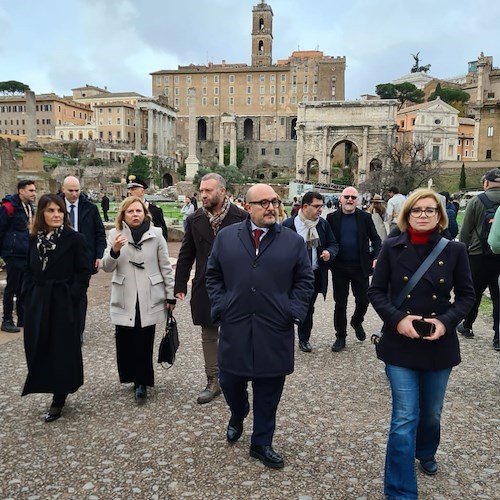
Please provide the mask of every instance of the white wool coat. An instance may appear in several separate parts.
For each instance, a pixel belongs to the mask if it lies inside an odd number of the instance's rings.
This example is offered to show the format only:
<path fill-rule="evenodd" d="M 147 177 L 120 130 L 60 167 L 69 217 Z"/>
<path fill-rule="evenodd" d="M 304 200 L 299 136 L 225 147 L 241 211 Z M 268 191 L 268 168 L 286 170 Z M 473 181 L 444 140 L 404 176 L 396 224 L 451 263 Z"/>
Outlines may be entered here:
<path fill-rule="evenodd" d="M 129 227 L 124 222 L 122 230 L 112 229 L 109 233 L 106 250 L 101 265 L 105 272 L 113 272 L 110 307 L 111 320 L 114 325 L 133 327 L 135 323 L 136 305 L 138 300 L 142 327 L 148 326 L 165 321 L 167 299 L 174 299 L 174 273 L 169 259 L 167 243 L 163 237 L 161 229 L 151 225 L 148 231 L 144 233 L 140 241 L 141 249 L 136 248 L 131 244 L 125 245 L 121 250 L 117 260 L 111 256 L 111 248 L 117 234 L 122 234 L 126 236 L 128 241 L 134 243 Z M 144 270 L 135 266 L 129 262 L 143 263 Z"/>

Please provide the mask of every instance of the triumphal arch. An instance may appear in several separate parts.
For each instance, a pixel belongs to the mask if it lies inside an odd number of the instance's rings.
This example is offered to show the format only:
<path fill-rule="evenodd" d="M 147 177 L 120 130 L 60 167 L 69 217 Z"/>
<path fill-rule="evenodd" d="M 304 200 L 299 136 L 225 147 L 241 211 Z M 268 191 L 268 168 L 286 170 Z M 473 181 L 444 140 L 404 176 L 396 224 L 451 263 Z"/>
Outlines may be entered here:
<path fill-rule="evenodd" d="M 364 181 L 371 171 L 386 167 L 387 153 L 395 144 L 397 100 L 383 100 L 312 102 L 298 104 L 297 127 L 296 176 L 298 180 L 329 184 L 342 177 L 348 169 L 356 185 Z"/>

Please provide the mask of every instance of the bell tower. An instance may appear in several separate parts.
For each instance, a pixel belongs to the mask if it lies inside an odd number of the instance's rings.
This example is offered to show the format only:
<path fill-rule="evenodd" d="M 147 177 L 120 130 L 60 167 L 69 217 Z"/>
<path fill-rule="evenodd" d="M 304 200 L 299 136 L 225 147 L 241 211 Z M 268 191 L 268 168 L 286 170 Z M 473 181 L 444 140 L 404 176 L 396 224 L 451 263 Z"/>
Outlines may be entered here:
<path fill-rule="evenodd" d="M 272 66 L 272 42 L 273 38 L 272 31 L 273 12 L 270 5 L 266 4 L 265 0 L 262 0 L 258 5 L 253 7 L 252 20 L 252 51 L 251 66 Z"/>

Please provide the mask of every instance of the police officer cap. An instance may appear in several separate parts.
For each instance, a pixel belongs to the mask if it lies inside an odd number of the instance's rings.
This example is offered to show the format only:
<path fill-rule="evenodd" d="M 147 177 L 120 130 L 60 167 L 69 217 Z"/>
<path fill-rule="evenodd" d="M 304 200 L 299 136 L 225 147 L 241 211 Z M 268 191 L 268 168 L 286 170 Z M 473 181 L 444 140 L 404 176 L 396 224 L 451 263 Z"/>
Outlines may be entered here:
<path fill-rule="evenodd" d="M 147 183 L 138 177 L 132 174 L 129 174 L 127 178 L 128 184 L 127 188 L 141 187 L 145 189 L 149 188 L 148 187 Z"/>

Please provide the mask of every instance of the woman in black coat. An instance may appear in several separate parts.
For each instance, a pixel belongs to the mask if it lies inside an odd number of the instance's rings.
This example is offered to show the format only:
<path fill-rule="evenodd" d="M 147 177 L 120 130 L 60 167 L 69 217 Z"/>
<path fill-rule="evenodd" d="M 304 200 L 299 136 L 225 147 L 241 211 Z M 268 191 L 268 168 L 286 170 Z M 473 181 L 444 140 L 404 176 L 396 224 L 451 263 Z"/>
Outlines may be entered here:
<path fill-rule="evenodd" d="M 426 273 L 406 296 L 401 306 L 397 308 L 392 304 L 422 263 L 442 238 L 440 233 L 448 224 L 447 214 L 436 193 L 428 189 L 419 189 L 412 193 L 405 202 L 399 215 L 398 224 L 401 234 L 385 239 L 378 258 L 369 292 L 370 301 L 384 323 L 381 340 L 377 346 L 377 357 L 385 362 L 392 393 L 393 409 L 386 456 L 384 490 L 387 498 L 417 499 L 418 494 L 414 460 L 419 459 L 421 471 L 430 475 L 437 474 L 438 468 L 435 456 L 440 440 L 440 420 L 447 382 L 452 368 L 460 363 L 460 351 L 455 329 L 474 304 L 474 292 L 465 245 L 451 240 L 440 252 Z M 451 303 L 451 291 L 455 299 Z"/>
<path fill-rule="evenodd" d="M 24 330 L 24 340 L 28 369 L 28 373 L 22 395 L 33 393 L 53 393 L 52 405 L 45 417 L 46 422 L 57 420 L 60 416 L 68 394 L 75 392 L 83 383 L 83 367 L 80 337 L 78 327 L 79 302 L 86 292 L 92 271 L 90 267 L 85 237 L 71 228 L 64 200 L 60 196 L 48 194 L 40 198 L 29 242 L 27 269 L 23 285 L 23 293 L 25 297 L 26 316 Z"/>

